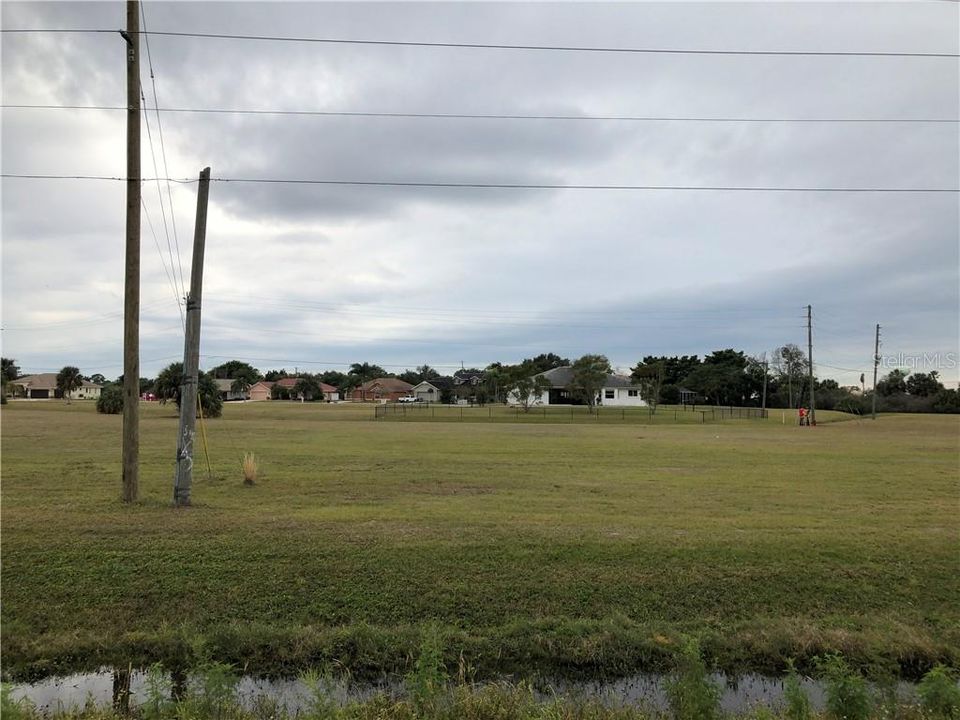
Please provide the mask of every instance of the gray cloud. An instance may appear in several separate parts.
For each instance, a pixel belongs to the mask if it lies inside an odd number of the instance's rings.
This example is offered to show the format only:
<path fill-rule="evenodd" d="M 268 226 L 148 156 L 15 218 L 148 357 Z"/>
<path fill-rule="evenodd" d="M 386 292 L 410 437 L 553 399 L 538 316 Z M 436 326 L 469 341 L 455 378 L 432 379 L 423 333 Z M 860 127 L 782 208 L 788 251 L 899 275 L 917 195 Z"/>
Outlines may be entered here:
<path fill-rule="evenodd" d="M 605 353 L 622 366 L 647 353 L 703 353 L 729 345 L 757 353 L 804 337 L 801 307 L 813 303 L 820 362 L 855 369 L 868 360 L 874 322 L 885 324 L 889 346 L 917 351 L 956 349 L 960 285 L 957 195 L 890 195 L 667 192 L 532 191 L 225 184 L 212 185 L 205 286 L 204 355 L 251 357 L 263 367 L 367 361 L 390 365 L 508 362 L 540 351 Z M 161 105 L 183 107 L 487 113 L 783 117 L 956 118 L 960 112 L 957 62 L 933 59 L 756 57 L 595 54 L 240 42 L 153 36 L 150 43 Z M 957 187 L 959 150 L 956 124 L 722 124 L 327 118 L 168 114 L 162 118 L 170 175 L 193 178 L 207 164 L 215 176 L 445 182 L 913 187 Z M 255 34 L 601 46 L 957 52 L 957 6 L 944 3 L 428 3 L 144 3 L 149 29 Z M 124 193 L 122 183 L 3 180 L 3 351 L 34 371 L 74 363 L 89 371 L 119 372 Z M 124 105 L 124 45 L 118 34 L 3 36 L 4 102 Z M 123 112 L 3 111 L 3 172 L 124 174 Z M 143 187 L 157 240 L 143 221 L 144 370 L 151 373 L 182 352 L 177 305 L 167 277 L 170 264 L 188 269 L 196 186 L 172 188 L 181 261 L 169 255 L 156 188 Z M 121 27 L 124 8 L 114 3 L 11 3 L 0 8 L 4 27 Z M 144 174 L 154 172 L 144 132 Z"/>

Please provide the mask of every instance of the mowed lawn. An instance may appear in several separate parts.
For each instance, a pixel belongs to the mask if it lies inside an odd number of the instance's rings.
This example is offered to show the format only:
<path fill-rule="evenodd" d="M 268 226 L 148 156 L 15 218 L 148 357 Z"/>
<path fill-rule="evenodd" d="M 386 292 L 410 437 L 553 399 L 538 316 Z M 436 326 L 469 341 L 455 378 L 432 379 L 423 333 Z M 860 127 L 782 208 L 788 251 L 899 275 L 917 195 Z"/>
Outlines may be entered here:
<path fill-rule="evenodd" d="M 2 409 L 2 626 L 5 667 L 18 671 L 61 670 L 203 652 L 258 670 L 292 669 L 291 664 L 336 660 L 355 671 L 399 670 L 409 663 L 423 627 L 443 634 L 450 657 L 462 652 L 480 670 L 633 672 L 676 645 L 682 635 L 697 635 L 718 663 L 767 670 L 787 657 L 839 649 L 866 663 L 879 658 L 907 665 L 960 658 L 960 536 L 958 471 L 960 420 L 957 416 L 887 416 L 798 428 L 780 418 L 680 425 L 374 422 L 372 407 L 274 403 L 227 404 L 223 418 L 206 421 L 213 478 L 198 445 L 193 508 L 170 508 L 177 422 L 174 405 L 143 404 L 141 429 L 141 503 L 120 504 L 120 416 L 98 416 L 89 402 L 12 402 Z M 248 450 L 262 460 L 257 486 L 243 487 L 238 456 Z"/>

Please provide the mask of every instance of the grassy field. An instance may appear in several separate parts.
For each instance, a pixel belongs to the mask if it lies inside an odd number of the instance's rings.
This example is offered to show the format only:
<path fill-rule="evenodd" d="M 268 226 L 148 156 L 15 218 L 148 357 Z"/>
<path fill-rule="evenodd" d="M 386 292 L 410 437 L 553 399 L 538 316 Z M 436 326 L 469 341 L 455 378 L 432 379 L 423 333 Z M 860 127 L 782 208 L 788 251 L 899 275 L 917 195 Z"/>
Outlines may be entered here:
<path fill-rule="evenodd" d="M 120 416 L 97 416 L 91 403 L 13 402 L 2 409 L 3 662 L 6 674 L 23 675 L 161 660 L 174 665 L 207 656 L 253 671 L 287 672 L 334 660 L 358 675 L 409 669 L 426 627 L 440 634 L 451 667 L 461 661 L 481 677 L 495 672 L 617 674 L 669 667 L 682 636 L 697 635 L 709 659 L 724 670 L 780 671 L 787 656 L 802 661 L 834 648 L 861 666 L 887 663 L 907 675 L 939 659 L 955 665 L 960 657 L 958 469 L 960 417 L 892 416 L 798 428 L 778 417 L 707 424 L 374 422 L 372 407 L 271 403 L 228 404 L 222 418 L 207 422 L 213 478 L 198 452 L 193 508 L 170 508 L 177 419 L 174 406 L 144 405 L 142 412 L 142 502 L 129 508 L 119 502 Z M 253 450 L 263 463 L 256 487 L 243 487 L 238 456 Z"/>

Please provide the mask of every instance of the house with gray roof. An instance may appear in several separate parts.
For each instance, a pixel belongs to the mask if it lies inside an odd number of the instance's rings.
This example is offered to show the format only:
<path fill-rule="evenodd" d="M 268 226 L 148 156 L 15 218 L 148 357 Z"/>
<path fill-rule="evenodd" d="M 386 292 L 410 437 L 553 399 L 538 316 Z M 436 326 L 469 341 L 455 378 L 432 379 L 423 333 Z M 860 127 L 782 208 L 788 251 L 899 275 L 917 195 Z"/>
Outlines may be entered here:
<path fill-rule="evenodd" d="M 12 397 L 34 399 L 58 399 L 64 397 L 57 387 L 57 373 L 40 373 L 23 376 L 9 383 Z M 102 385 L 83 379 L 81 387 L 71 393 L 71 399 L 96 399 L 100 396 Z"/>
<path fill-rule="evenodd" d="M 550 388 L 540 397 L 529 404 L 538 405 L 576 405 L 587 404 L 571 389 L 573 382 L 573 370 L 571 366 L 562 366 L 538 374 L 549 382 Z M 641 387 L 630 377 L 625 375 L 609 374 L 597 399 L 597 405 L 622 407 L 627 406 L 645 406 L 646 402 L 642 398 Z M 519 398 L 512 392 L 507 399 L 509 404 L 520 404 Z"/>

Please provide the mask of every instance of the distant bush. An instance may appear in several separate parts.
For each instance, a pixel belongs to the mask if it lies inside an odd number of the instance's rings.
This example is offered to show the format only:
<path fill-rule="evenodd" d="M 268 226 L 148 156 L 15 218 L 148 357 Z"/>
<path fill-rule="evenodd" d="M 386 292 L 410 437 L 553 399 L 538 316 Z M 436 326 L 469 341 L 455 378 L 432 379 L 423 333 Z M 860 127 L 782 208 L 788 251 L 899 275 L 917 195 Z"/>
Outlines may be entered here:
<path fill-rule="evenodd" d="M 122 412 L 124 403 L 122 387 L 115 385 L 108 385 L 103 388 L 99 397 L 96 402 L 96 409 L 98 413 L 107 414 L 118 414 Z"/>

